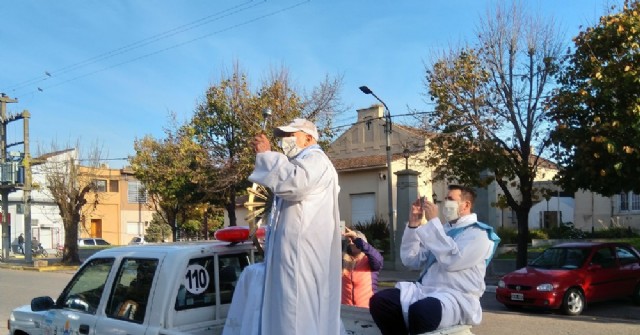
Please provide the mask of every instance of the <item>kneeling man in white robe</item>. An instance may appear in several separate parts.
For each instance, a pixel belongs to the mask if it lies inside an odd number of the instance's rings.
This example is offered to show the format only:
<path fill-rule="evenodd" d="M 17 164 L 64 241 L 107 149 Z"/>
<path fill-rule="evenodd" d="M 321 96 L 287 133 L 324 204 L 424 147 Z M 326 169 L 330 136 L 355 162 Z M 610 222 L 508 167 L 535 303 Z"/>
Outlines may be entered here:
<path fill-rule="evenodd" d="M 486 288 L 484 278 L 487 265 L 494 253 L 500 240 L 491 227 L 478 221 L 476 214 L 471 212 L 476 196 L 471 188 L 451 184 L 445 203 L 444 213 L 447 223 L 443 225 L 438 218 L 438 207 L 433 203 L 419 199 L 412 204 L 408 225 L 404 232 L 400 251 L 403 264 L 412 269 L 422 269 L 422 274 L 417 282 L 398 282 L 396 288 L 380 291 L 370 299 L 370 313 L 383 334 L 419 334 L 460 324 L 475 325 L 481 323 L 482 315 L 480 299 Z"/>

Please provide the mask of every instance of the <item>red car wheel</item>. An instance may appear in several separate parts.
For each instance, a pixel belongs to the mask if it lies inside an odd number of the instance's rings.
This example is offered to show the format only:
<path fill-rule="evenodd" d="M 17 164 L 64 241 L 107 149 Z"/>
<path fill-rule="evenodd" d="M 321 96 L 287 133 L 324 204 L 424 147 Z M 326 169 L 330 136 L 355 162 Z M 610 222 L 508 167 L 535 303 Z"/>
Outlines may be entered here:
<path fill-rule="evenodd" d="M 575 288 L 570 288 L 565 294 L 562 305 L 562 309 L 563 313 L 573 316 L 581 314 L 584 309 L 585 305 L 585 301 L 584 296 L 581 291 Z"/>

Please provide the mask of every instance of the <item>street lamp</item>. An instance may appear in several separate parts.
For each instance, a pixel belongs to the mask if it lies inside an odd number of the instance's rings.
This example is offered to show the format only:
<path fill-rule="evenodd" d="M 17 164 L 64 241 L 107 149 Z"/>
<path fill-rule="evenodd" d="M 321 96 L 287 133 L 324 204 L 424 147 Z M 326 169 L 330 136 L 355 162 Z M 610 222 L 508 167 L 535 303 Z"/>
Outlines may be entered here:
<path fill-rule="evenodd" d="M 392 197 L 393 195 L 391 156 L 391 139 L 390 139 L 392 127 L 390 112 L 386 104 L 366 86 L 362 86 L 358 88 L 365 94 L 371 95 L 379 101 L 385 107 L 385 116 L 384 114 L 385 122 L 386 146 L 387 173 L 388 199 L 389 233 L 390 259 L 392 260 L 393 268 L 395 268 L 395 232 L 396 226 L 394 222 L 393 201 Z"/>

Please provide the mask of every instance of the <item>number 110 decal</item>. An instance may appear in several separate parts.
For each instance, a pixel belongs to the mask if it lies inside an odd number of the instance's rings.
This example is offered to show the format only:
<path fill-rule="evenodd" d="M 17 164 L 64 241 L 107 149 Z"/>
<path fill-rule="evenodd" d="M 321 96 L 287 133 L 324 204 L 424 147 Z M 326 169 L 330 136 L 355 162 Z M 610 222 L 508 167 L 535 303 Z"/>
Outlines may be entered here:
<path fill-rule="evenodd" d="M 184 279 L 184 285 L 187 291 L 192 294 L 197 295 L 203 293 L 207 288 L 209 286 L 210 280 L 209 274 L 203 266 L 198 264 L 193 264 L 188 266 Z"/>

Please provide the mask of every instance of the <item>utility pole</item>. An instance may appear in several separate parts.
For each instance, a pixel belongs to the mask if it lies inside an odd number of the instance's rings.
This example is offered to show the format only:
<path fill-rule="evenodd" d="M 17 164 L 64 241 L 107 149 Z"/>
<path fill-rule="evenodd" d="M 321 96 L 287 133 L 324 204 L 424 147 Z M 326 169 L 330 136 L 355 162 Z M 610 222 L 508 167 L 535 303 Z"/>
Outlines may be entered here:
<path fill-rule="evenodd" d="M 7 136 L 6 125 L 17 118 L 7 117 L 6 107 L 7 103 L 16 103 L 18 99 L 12 99 L 3 93 L 0 93 L 0 165 L 1 171 L 0 190 L 2 205 L 2 255 L 4 259 L 8 259 L 11 246 L 11 239 L 8 206 L 8 199 L 9 193 L 15 191 L 15 177 L 17 174 L 12 170 L 13 164 L 7 162 Z"/>
<path fill-rule="evenodd" d="M 32 160 L 29 147 L 29 124 L 30 114 L 26 109 L 22 114 L 24 121 L 23 125 L 24 139 L 24 150 L 23 165 L 25 173 L 23 191 L 24 215 L 25 244 L 24 248 L 25 260 L 28 264 L 32 262 L 32 247 L 31 212 L 31 205 L 32 201 L 31 197 L 32 185 L 32 172 L 31 168 L 32 164 Z"/>
<path fill-rule="evenodd" d="M 395 242 L 396 223 L 394 220 L 393 197 L 392 166 L 391 139 L 392 127 L 392 123 L 390 111 L 385 102 L 378 97 L 375 93 L 366 86 L 358 87 L 363 93 L 371 95 L 383 105 L 385 110 L 384 116 L 385 122 L 384 127 L 384 131 L 386 135 L 386 150 L 387 172 L 388 213 L 389 237 L 389 257 L 391 260 L 391 269 L 395 269 L 398 260 L 399 252 L 396 252 L 396 240 Z"/>

